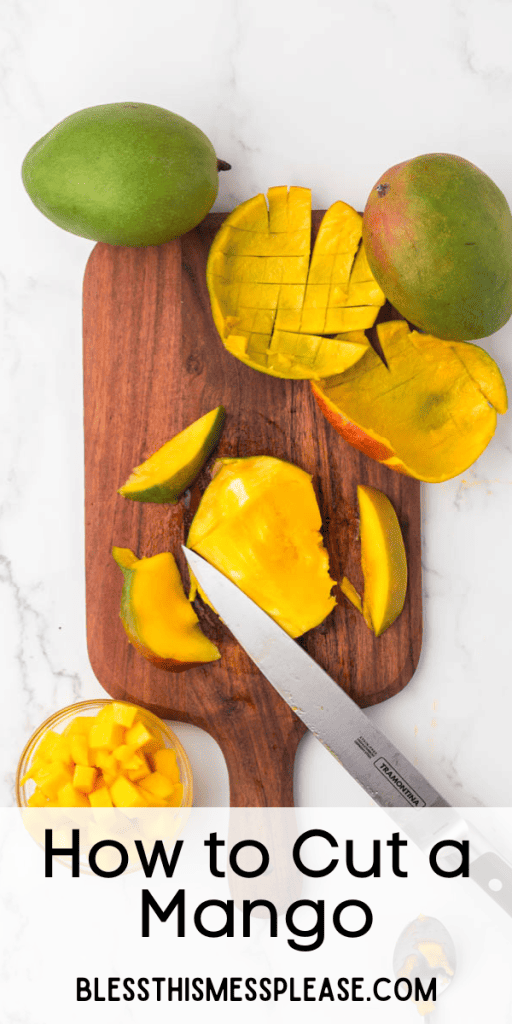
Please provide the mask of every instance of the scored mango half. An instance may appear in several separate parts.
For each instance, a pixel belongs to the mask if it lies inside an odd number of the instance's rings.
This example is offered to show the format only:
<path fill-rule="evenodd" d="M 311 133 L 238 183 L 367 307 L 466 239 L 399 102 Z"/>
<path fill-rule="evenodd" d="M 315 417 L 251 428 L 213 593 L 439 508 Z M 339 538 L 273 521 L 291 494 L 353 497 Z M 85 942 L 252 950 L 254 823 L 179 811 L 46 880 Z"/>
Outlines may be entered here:
<path fill-rule="evenodd" d="M 337 603 L 331 593 L 334 583 L 329 574 L 329 560 L 321 535 L 321 518 L 310 475 L 298 467 L 273 457 L 256 456 L 251 458 L 219 459 L 219 469 L 203 495 L 189 532 L 187 544 L 234 582 L 292 637 L 297 637 L 321 623 Z M 198 589 L 203 599 L 210 604 L 192 577 L 191 600 Z"/>
<path fill-rule="evenodd" d="M 202 632 L 195 612 L 185 594 L 176 561 L 169 551 L 147 558 L 138 559 L 129 549 L 114 547 L 112 553 L 124 576 L 121 600 L 120 616 L 129 640 L 138 651 L 151 662 L 162 668 L 177 671 L 220 659 L 220 653 L 213 643 Z"/>
<path fill-rule="evenodd" d="M 226 349 L 253 369 L 281 378 L 318 380 L 349 368 L 365 354 L 369 344 L 363 330 L 372 326 L 385 299 L 370 270 L 362 243 L 362 217 L 346 203 L 339 201 L 328 210 L 322 221 L 311 257 L 311 191 L 305 188 L 283 186 L 268 189 L 268 206 L 262 193 L 237 207 L 225 221 L 212 243 L 207 266 L 207 279 L 214 321 Z"/>
<path fill-rule="evenodd" d="M 363 615 L 366 623 L 376 636 L 380 636 L 401 614 L 405 600 L 407 588 L 407 563 L 404 543 L 397 515 L 388 497 L 379 489 L 361 485 L 357 489 L 360 519 L 361 560 L 364 582 L 363 600 L 348 579 L 344 577 L 340 585 L 341 591 Z"/>
<path fill-rule="evenodd" d="M 371 347 L 359 362 L 344 373 L 318 383 L 312 382 L 313 393 L 321 410 L 340 435 L 357 449 L 394 470 L 427 482 L 439 482 L 452 478 L 465 471 L 481 454 L 494 434 L 498 415 L 507 411 L 507 394 L 502 375 L 494 360 L 480 347 L 467 342 L 445 341 L 411 330 L 404 320 L 381 323 L 376 328 L 387 366 Z"/>

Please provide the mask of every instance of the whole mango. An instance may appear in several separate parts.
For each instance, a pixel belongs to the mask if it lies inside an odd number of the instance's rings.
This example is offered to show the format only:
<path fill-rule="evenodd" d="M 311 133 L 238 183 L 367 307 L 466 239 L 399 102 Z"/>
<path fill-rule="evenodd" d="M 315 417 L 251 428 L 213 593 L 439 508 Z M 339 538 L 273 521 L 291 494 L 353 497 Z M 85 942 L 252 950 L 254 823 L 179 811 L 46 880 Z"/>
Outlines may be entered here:
<path fill-rule="evenodd" d="M 372 189 L 363 215 L 363 239 L 371 272 L 394 307 L 415 326 L 439 338 L 460 341 L 474 340 L 488 336 L 503 326 L 512 314 L 512 216 L 504 195 L 488 176 L 473 164 L 456 155 L 436 153 L 420 156 L 396 165 L 384 173 Z"/>
<path fill-rule="evenodd" d="M 31 148 L 23 163 L 22 176 L 26 190 L 38 209 L 61 228 L 82 237 L 118 245 L 135 246 L 157 245 L 179 236 L 195 227 L 206 215 L 215 201 L 218 189 L 218 162 L 213 146 L 200 129 L 182 117 L 158 106 L 142 103 L 125 102 L 95 106 L 74 113 L 58 124 Z"/>

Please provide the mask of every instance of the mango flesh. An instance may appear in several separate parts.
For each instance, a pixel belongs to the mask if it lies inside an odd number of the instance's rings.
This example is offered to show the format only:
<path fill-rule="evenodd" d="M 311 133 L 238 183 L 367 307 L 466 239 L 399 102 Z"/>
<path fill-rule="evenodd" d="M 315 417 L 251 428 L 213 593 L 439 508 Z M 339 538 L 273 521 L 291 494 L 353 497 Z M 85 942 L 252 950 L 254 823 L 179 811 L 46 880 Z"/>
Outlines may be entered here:
<path fill-rule="evenodd" d="M 321 518 L 310 476 L 299 467 L 272 457 L 256 456 L 247 459 L 220 459 L 220 468 L 205 492 L 191 526 L 186 544 L 234 582 L 293 637 L 299 636 L 323 621 L 336 603 L 331 593 L 334 582 L 329 575 L 328 555 L 323 545 L 321 533 Z M 194 579 L 191 598 L 197 589 Z"/>
<path fill-rule="evenodd" d="M 311 259 L 311 192 L 305 188 L 280 186 L 268 190 L 268 210 L 263 193 L 238 206 L 225 221 L 212 244 L 207 265 L 207 278 L 214 320 L 225 348 L 250 367 L 273 376 L 292 379 L 319 379 L 344 370 L 359 360 L 369 345 L 363 329 L 372 326 L 385 297 L 372 276 L 361 244 L 362 217 L 344 202 L 336 202 L 325 214 L 317 236 Z"/>
<path fill-rule="evenodd" d="M 458 341 L 478 339 L 489 335 L 503 326 L 512 314 L 512 217 L 505 196 L 486 174 L 463 158 L 448 154 L 428 154 L 399 164 L 386 171 L 372 189 L 363 216 L 363 238 L 370 269 L 391 303 L 412 324 L 435 337 Z"/>
<path fill-rule="evenodd" d="M 76 235 L 116 245 L 135 246 L 157 245 L 175 238 L 192 229 L 205 217 L 215 200 L 218 189 L 217 158 L 212 145 L 201 130 L 177 114 L 150 104 L 127 102 L 90 107 L 74 113 L 58 124 L 32 147 L 23 162 L 22 175 L 25 188 L 36 207 L 58 226 Z"/>
<path fill-rule="evenodd" d="M 77 716 L 69 722 L 62 735 L 48 729 L 36 749 L 28 770 L 19 782 L 21 786 L 34 781 L 35 789 L 27 801 L 29 807 L 112 807 L 181 806 L 183 791 L 175 750 L 167 747 L 159 731 L 145 724 L 143 712 L 137 706 L 114 701 L 106 704 L 95 716 Z M 79 760 L 74 759 L 79 748 Z"/>
<path fill-rule="evenodd" d="M 193 481 L 218 442 L 225 418 L 225 409 L 219 406 L 196 421 L 165 444 L 141 465 L 135 468 L 126 482 L 119 490 L 120 495 L 137 501 L 175 504 Z"/>
<path fill-rule="evenodd" d="M 370 348 L 361 361 L 343 374 L 318 383 L 312 382 L 313 393 L 321 409 L 341 436 L 364 453 L 395 470 L 428 482 L 440 482 L 462 473 L 479 457 L 494 434 L 498 414 L 507 410 L 507 396 L 504 382 L 498 367 L 489 355 L 477 346 L 463 342 L 448 342 L 410 330 L 405 321 L 392 321 L 378 325 L 377 332 L 387 364 Z"/>
<path fill-rule="evenodd" d="M 159 667 L 176 671 L 220 659 L 219 651 L 202 632 L 198 619 L 184 592 L 179 571 L 174 558 L 170 552 L 165 552 L 152 557 L 139 559 L 128 549 L 114 547 L 112 552 L 115 560 L 122 570 L 124 578 L 121 600 L 121 620 L 130 641 L 141 654 Z"/>
<path fill-rule="evenodd" d="M 392 504 L 384 493 L 372 487 L 360 485 L 357 489 L 360 517 L 361 559 L 364 582 L 363 603 L 349 581 L 344 577 L 340 589 L 363 615 L 367 625 L 379 637 L 398 617 L 402 611 L 407 589 L 407 564 L 404 544 L 399 522 Z"/>

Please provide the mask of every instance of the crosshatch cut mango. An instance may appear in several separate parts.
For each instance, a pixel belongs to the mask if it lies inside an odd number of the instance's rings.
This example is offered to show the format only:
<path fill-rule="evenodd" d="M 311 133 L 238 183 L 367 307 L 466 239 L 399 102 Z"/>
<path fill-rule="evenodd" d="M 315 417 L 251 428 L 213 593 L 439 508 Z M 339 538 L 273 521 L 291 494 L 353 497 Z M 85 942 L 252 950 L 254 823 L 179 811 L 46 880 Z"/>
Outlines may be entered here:
<path fill-rule="evenodd" d="M 212 244 L 207 265 L 207 279 L 214 321 L 226 349 L 250 367 L 274 376 L 295 379 L 320 379 L 342 371 L 361 358 L 369 344 L 363 330 L 372 326 L 385 299 L 370 270 L 362 244 L 362 218 L 352 207 L 340 201 L 332 205 L 323 218 L 311 257 L 311 194 L 309 189 L 283 186 L 268 189 L 268 211 L 264 195 L 260 194 L 237 207 L 225 221 Z"/>
<path fill-rule="evenodd" d="M 445 341 L 411 330 L 405 321 L 390 321 L 376 326 L 387 366 L 371 347 L 359 362 L 344 373 L 311 385 L 319 407 L 339 434 L 357 449 L 395 470 L 424 481 L 439 482 L 456 476 L 471 466 L 484 450 L 495 432 L 497 415 L 507 411 L 506 388 L 498 366 L 483 349 L 470 343 Z"/>
<path fill-rule="evenodd" d="M 219 440 L 225 417 L 225 409 L 219 406 L 191 424 L 165 444 L 142 464 L 134 469 L 126 482 L 119 490 L 119 494 L 136 501 L 175 504 L 195 479 Z"/>
<path fill-rule="evenodd" d="M 131 643 L 146 658 L 161 668 L 177 671 L 220 659 L 220 653 L 213 643 L 203 634 L 197 617 L 185 594 L 177 565 L 171 552 L 165 552 L 152 557 L 139 559 L 128 549 L 114 547 L 112 553 L 124 576 L 120 614 L 123 625 Z"/>
<path fill-rule="evenodd" d="M 398 617 L 403 609 L 407 588 L 407 563 L 404 542 L 396 513 L 389 499 L 381 490 L 360 484 L 357 489 L 360 519 L 361 559 L 364 582 L 363 601 L 348 579 L 344 577 L 339 588 L 361 613 L 370 629 L 379 637 Z"/>
<path fill-rule="evenodd" d="M 255 456 L 247 459 L 219 459 L 218 470 L 203 496 L 189 531 L 187 544 L 237 585 L 293 637 L 297 637 L 321 623 L 335 606 L 336 601 L 331 592 L 335 582 L 329 575 L 329 560 L 321 535 L 321 518 L 310 475 L 298 467 L 273 457 Z M 191 600 L 199 588 L 192 578 Z"/>

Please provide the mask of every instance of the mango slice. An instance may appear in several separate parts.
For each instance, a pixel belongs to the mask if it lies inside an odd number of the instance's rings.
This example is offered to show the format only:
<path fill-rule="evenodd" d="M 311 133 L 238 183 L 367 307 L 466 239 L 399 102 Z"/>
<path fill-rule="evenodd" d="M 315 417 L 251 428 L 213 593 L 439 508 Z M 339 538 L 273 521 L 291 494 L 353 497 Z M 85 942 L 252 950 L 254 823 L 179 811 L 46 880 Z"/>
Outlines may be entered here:
<path fill-rule="evenodd" d="M 421 480 L 432 482 L 447 480 L 465 471 L 481 454 L 494 434 L 498 413 L 505 413 L 507 408 L 506 388 L 498 366 L 484 350 L 470 343 L 445 341 L 410 330 L 406 322 L 401 320 L 378 324 L 377 333 L 387 364 L 370 347 L 359 362 L 344 373 L 318 383 L 312 382 L 313 393 L 322 411 L 340 435 L 357 449 L 393 469 Z"/>
<path fill-rule="evenodd" d="M 344 577 L 341 584 L 341 590 L 345 595 L 364 616 L 366 623 L 376 636 L 380 636 L 398 617 L 403 609 L 407 587 L 407 562 L 403 539 L 397 516 L 391 502 L 383 492 L 372 487 L 359 485 L 357 489 L 360 517 L 361 559 L 364 581 L 363 602 L 348 579 Z"/>
<path fill-rule="evenodd" d="M 187 544 L 233 581 L 293 637 L 299 636 L 323 621 L 336 603 L 331 593 L 334 582 L 329 575 L 328 555 L 321 537 L 321 518 L 310 476 L 297 466 L 272 457 L 256 456 L 243 459 L 223 459 L 219 461 L 220 468 L 204 494 L 190 529 Z M 193 578 L 191 600 L 199 588 Z"/>
<path fill-rule="evenodd" d="M 311 213 L 310 189 L 277 187 L 268 190 L 268 210 L 262 194 L 240 205 L 225 221 L 212 244 L 207 266 L 207 278 L 214 320 L 224 345 L 232 354 L 251 367 L 274 376 L 295 379 L 319 379 L 345 370 L 361 358 L 369 345 L 363 329 L 373 325 L 385 297 L 372 275 L 361 244 L 362 218 L 356 211 L 341 201 L 334 204 L 324 216 L 315 244 L 310 265 Z"/>
<path fill-rule="evenodd" d="M 112 552 L 115 560 L 122 570 L 124 577 L 120 616 L 130 641 L 141 654 L 159 667 L 176 671 L 220 659 L 219 651 L 202 632 L 196 615 L 184 592 L 178 568 L 171 553 L 167 552 L 148 558 L 138 559 L 130 550 L 115 547 Z"/>
<path fill-rule="evenodd" d="M 170 440 L 142 464 L 135 467 L 125 484 L 120 488 L 118 494 L 136 501 L 175 504 L 197 476 L 219 439 L 225 418 L 225 409 L 219 406 L 196 421 Z"/>
<path fill-rule="evenodd" d="M 29 807 L 113 807 L 180 806 L 183 799 L 183 789 L 175 750 L 167 747 L 156 729 L 147 725 L 138 706 L 113 701 L 108 703 L 93 717 L 78 716 L 69 723 L 63 735 L 50 730 L 46 732 L 36 749 L 28 770 L 21 780 L 22 787 L 30 780 L 36 782 L 36 788 L 27 801 Z M 58 746 L 56 739 L 66 740 L 66 735 L 71 735 L 72 741 L 80 738 L 80 762 L 63 763 L 58 759 L 63 748 Z M 84 722 L 91 723 L 86 734 L 81 730 Z M 94 745 L 98 742 L 102 745 L 98 748 Z M 88 752 L 84 756 L 83 745 Z"/>

